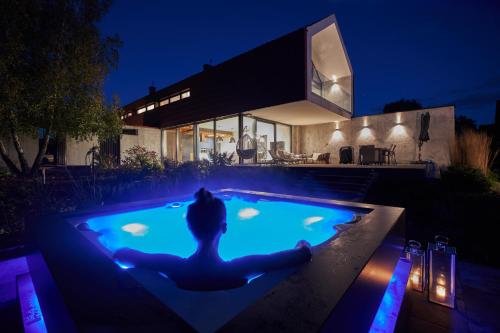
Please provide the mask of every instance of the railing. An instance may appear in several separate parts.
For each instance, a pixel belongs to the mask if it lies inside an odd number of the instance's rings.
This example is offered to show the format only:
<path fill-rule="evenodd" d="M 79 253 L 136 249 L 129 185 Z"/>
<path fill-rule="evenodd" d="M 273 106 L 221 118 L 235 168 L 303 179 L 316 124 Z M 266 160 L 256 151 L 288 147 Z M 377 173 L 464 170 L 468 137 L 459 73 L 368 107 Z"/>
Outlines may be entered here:
<path fill-rule="evenodd" d="M 347 76 L 339 79 L 341 82 L 336 79 L 331 79 L 329 78 L 318 70 L 314 63 L 312 63 L 312 82 L 311 89 L 314 94 L 318 95 L 327 100 L 335 104 L 349 112 L 352 112 L 351 103 L 352 97 L 350 92 L 351 80 L 351 76 Z M 345 86 L 349 86 L 347 90 Z"/>

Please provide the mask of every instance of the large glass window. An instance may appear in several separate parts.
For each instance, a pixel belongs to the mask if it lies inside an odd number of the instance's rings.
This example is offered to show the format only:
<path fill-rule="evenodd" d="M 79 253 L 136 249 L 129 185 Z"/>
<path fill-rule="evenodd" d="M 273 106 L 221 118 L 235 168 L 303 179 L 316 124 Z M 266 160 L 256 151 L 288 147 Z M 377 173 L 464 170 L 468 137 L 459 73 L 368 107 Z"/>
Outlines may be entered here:
<path fill-rule="evenodd" d="M 257 121 L 256 135 L 257 143 L 257 162 L 262 162 L 272 160 L 272 158 L 269 152 L 271 148 L 275 141 L 274 136 L 274 125 L 275 124 L 261 121 Z"/>
<path fill-rule="evenodd" d="M 276 125 L 276 150 L 282 150 L 287 152 L 291 152 L 291 127 L 287 125 L 277 124 Z"/>
<path fill-rule="evenodd" d="M 162 141 L 162 155 L 163 159 L 166 159 L 174 161 L 177 160 L 176 154 L 177 152 L 177 142 L 176 129 L 166 129 L 168 130 L 163 130 Z"/>
<path fill-rule="evenodd" d="M 178 160 L 182 162 L 189 161 L 194 161 L 194 130 L 193 125 L 189 125 L 178 128 L 179 146 L 178 156 Z"/>
<path fill-rule="evenodd" d="M 239 119 L 237 116 L 232 118 L 221 119 L 216 121 L 216 149 L 217 153 L 226 153 L 228 157 L 232 154 L 233 163 L 238 163 L 238 156 L 236 151 L 236 147 L 239 136 Z"/>
<path fill-rule="evenodd" d="M 210 160 L 210 156 L 214 153 L 214 121 L 210 121 L 202 123 L 197 125 L 197 140 L 198 160 Z"/>
<path fill-rule="evenodd" d="M 255 149 L 256 148 L 255 144 L 256 134 L 256 120 L 253 118 L 248 117 L 244 116 L 243 119 L 243 132 L 241 136 L 242 140 L 246 133 L 247 137 L 250 140 L 245 140 L 245 142 L 240 143 L 240 147 L 237 148 L 241 149 L 245 149 L 248 150 L 247 148 L 251 149 Z M 243 159 L 243 163 L 255 163 L 255 155 L 254 153 L 252 157 L 247 159 Z M 248 148 L 247 146 L 248 143 Z"/>
<path fill-rule="evenodd" d="M 312 36 L 311 60 L 312 78 L 311 86 L 312 92 L 337 105 L 347 111 L 352 112 L 352 75 L 343 45 L 335 23 L 326 28 Z"/>

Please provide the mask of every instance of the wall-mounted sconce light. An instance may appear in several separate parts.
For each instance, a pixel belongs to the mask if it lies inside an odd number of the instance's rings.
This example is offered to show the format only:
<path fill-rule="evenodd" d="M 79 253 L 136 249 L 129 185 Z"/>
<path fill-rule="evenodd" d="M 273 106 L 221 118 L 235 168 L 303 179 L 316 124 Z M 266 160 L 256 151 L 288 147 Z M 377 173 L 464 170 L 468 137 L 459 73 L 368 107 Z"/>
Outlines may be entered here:
<path fill-rule="evenodd" d="M 365 116 L 363 119 L 363 126 L 364 128 L 368 127 L 368 117 Z"/>
<path fill-rule="evenodd" d="M 331 86 L 330 91 L 332 92 L 339 91 L 340 89 L 339 85 L 337 81 L 337 77 L 336 75 L 332 75 Z"/>
<path fill-rule="evenodd" d="M 448 238 L 439 235 L 435 237 L 435 242 L 428 245 L 429 265 L 429 301 L 453 308 L 455 304 L 455 271 L 456 249 L 448 245 Z"/>
<path fill-rule="evenodd" d="M 396 115 L 396 124 L 401 124 L 402 122 L 402 116 L 401 112 L 397 112 Z"/>

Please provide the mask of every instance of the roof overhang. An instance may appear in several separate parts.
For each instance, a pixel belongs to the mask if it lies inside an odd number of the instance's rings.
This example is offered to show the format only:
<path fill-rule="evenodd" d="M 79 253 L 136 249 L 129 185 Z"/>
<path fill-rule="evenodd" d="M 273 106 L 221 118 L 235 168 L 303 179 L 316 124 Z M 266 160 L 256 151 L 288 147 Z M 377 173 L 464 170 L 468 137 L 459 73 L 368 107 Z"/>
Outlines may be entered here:
<path fill-rule="evenodd" d="M 306 100 L 278 105 L 250 111 L 243 113 L 259 118 L 291 125 L 310 125 L 348 120 L 351 116 L 343 116 L 340 114 L 329 110 L 307 100 Z"/>

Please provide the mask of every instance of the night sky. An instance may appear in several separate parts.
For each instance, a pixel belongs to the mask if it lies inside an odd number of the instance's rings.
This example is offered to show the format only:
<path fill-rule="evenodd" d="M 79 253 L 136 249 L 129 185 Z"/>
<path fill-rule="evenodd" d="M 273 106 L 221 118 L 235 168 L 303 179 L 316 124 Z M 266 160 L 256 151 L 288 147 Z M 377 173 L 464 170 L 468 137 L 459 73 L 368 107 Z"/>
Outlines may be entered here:
<path fill-rule="evenodd" d="M 417 98 L 425 107 L 456 104 L 456 114 L 470 116 L 479 124 L 494 122 L 495 99 L 500 99 L 500 0 L 438 0 L 403 1 L 349 0 L 302 0 L 204 1 L 116 0 L 101 26 L 104 34 L 118 34 L 124 43 L 120 53 L 120 66 L 106 81 L 106 96 L 117 94 L 124 105 L 146 94 L 151 82 L 159 89 L 202 70 L 202 64 L 210 62 L 217 64 L 252 48 L 335 13 L 354 71 L 355 116 L 380 113 L 384 104 L 402 98 Z"/>

